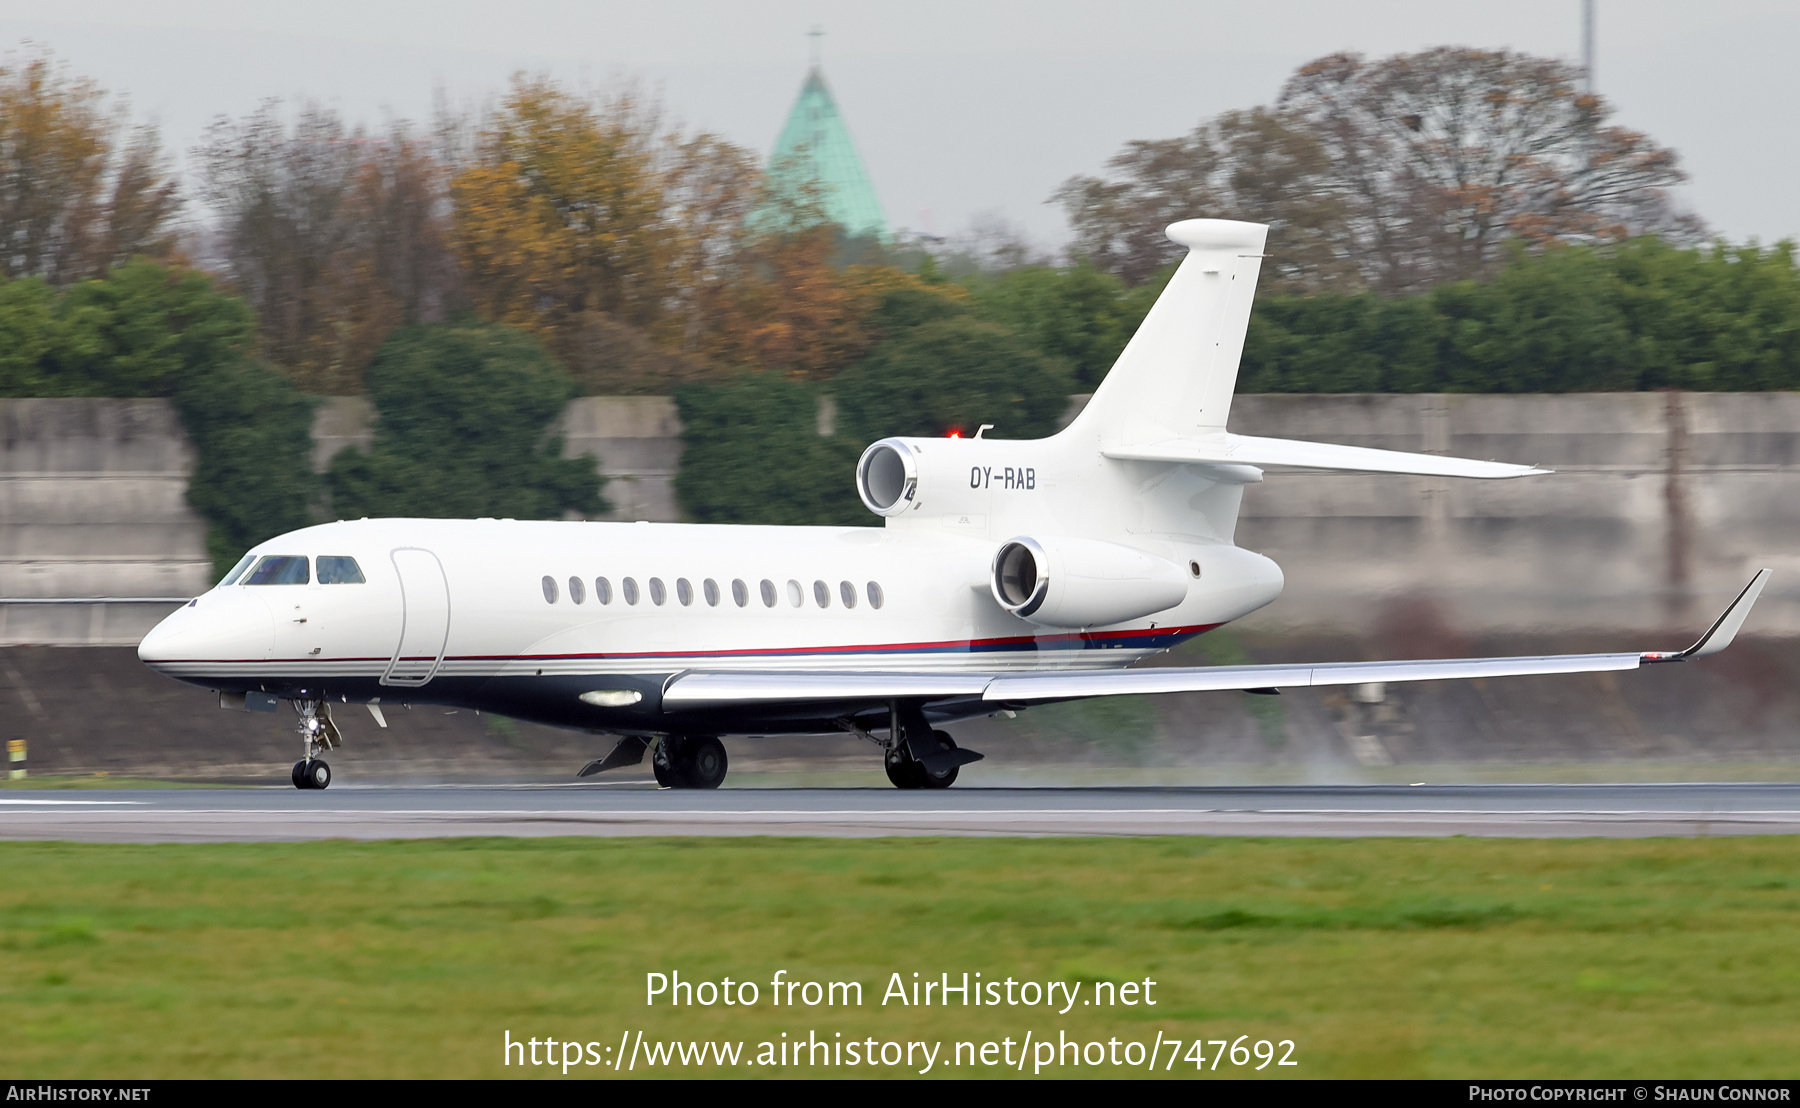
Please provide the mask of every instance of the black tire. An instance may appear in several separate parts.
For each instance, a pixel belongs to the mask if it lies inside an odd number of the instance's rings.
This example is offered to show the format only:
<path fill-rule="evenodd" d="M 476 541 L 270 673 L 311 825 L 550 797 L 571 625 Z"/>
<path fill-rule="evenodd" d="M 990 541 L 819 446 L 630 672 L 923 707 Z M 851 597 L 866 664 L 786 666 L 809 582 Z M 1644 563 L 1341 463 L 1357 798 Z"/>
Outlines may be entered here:
<path fill-rule="evenodd" d="M 960 766 L 954 766 L 941 775 L 933 775 L 920 764 L 919 771 L 922 787 L 929 789 L 945 789 L 953 785 L 959 775 Z M 946 732 L 939 730 L 932 733 L 943 750 L 956 750 L 957 746 L 951 736 Z"/>
<path fill-rule="evenodd" d="M 721 785 L 727 774 L 728 761 L 725 749 L 718 738 L 710 736 L 688 737 L 681 750 L 680 775 L 683 787 L 698 789 L 716 789 Z"/>
<path fill-rule="evenodd" d="M 291 771 L 291 780 L 295 788 L 304 790 L 311 788 L 307 776 L 308 760 L 302 759 L 294 764 Z"/>
<path fill-rule="evenodd" d="M 897 789 L 917 789 L 924 788 L 926 775 L 922 766 L 908 755 L 901 746 L 888 749 L 884 757 L 884 767 L 890 781 Z"/>
<path fill-rule="evenodd" d="M 321 759 L 314 758 L 308 763 L 307 774 L 308 788 L 323 790 L 329 787 L 332 777 L 329 765 Z"/>
<path fill-rule="evenodd" d="M 651 761 L 654 776 L 660 788 L 681 788 L 681 777 L 675 759 L 680 758 L 682 742 L 681 736 L 665 736 L 659 743 Z"/>

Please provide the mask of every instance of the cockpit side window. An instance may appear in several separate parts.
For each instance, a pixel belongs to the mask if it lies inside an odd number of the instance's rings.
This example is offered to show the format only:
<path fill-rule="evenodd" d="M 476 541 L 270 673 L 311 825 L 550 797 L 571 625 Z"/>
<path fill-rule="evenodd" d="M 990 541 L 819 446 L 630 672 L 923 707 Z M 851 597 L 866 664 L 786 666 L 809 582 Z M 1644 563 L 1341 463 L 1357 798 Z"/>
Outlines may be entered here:
<path fill-rule="evenodd" d="M 236 582 L 256 559 L 254 554 L 246 554 L 215 587 L 223 587 L 231 585 Z"/>
<path fill-rule="evenodd" d="M 270 555 L 264 557 L 243 581 L 247 586 L 267 585 L 303 585 L 310 582 L 308 560 L 305 556 Z"/>
<path fill-rule="evenodd" d="M 318 556 L 317 561 L 317 573 L 320 585 L 353 583 L 360 584 L 367 582 L 355 558 L 347 556 Z"/>

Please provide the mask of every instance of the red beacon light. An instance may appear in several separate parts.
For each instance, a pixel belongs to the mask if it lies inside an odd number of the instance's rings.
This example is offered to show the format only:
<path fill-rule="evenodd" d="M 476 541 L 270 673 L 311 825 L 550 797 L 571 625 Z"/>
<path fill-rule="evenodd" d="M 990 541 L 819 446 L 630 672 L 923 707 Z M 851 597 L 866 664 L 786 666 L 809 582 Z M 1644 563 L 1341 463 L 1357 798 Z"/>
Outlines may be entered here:
<path fill-rule="evenodd" d="M 962 436 L 960 429 L 953 428 L 948 432 L 947 437 L 953 439 L 960 439 Z"/>

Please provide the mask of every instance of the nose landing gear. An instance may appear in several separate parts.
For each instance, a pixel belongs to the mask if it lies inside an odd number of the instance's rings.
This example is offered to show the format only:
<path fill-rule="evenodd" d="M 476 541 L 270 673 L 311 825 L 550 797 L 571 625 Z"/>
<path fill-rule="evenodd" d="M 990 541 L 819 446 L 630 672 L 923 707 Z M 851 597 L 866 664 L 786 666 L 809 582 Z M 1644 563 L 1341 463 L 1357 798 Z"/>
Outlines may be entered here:
<path fill-rule="evenodd" d="M 332 776 L 330 766 L 317 755 L 341 745 L 342 737 L 331 717 L 328 703 L 321 700 L 298 699 L 292 702 L 299 717 L 298 728 L 303 740 L 305 756 L 292 767 L 291 779 L 294 786 L 300 789 L 324 789 L 329 786 Z"/>

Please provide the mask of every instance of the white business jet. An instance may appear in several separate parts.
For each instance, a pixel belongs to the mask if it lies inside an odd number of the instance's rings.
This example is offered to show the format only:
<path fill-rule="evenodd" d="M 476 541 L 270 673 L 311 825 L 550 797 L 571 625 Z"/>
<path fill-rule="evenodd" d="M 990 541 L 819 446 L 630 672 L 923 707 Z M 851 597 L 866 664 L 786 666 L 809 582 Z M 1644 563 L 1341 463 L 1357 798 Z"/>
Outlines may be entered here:
<path fill-rule="evenodd" d="M 285 699 L 296 709 L 305 755 L 291 771 L 296 787 L 325 789 L 332 771 L 320 755 L 342 741 L 331 706 L 362 703 L 383 727 L 383 705 L 425 703 L 492 712 L 619 739 L 580 775 L 637 764 L 650 752 L 657 781 L 671 788 L 717 788 L 727 773 L 721 735 L 854 733 L 882 747 L 888 777 L 899 788 L 946 788 L 978 753 L 960 748 L 941 727 L 957 720 L 1091 696 L 1219 690 L 1271 692 L 1294 687 L 1627 670 L 1714 653 L 1729 644 L 1769 577 L 1764 568 L 1696 645 L 1677 652 L 1131 670 L 1130 664 L 1270 604 L 1284 587 L 1278 565 L 1233 543 L 1242 492 L 1267 466 L 1498 479 L 1548 472 L 1528 466 L 1237 435 L 1225 429 L 1267 228 L 1244 222 L 1188 220 L 1167 229 L 1188 255 L 1088 405 L 1066 430 L 1043 440 L 887 438 L 868 447 L 854 472 L 860 497 L 885 528 L 736 526 L 511 520 L 367 519 L 303 528 L 258 545 L 214 588 L 165 619 L 140 643 L 139 658 L 170 677 L 219 691 L 222 706 L 273 711 Z"/>

